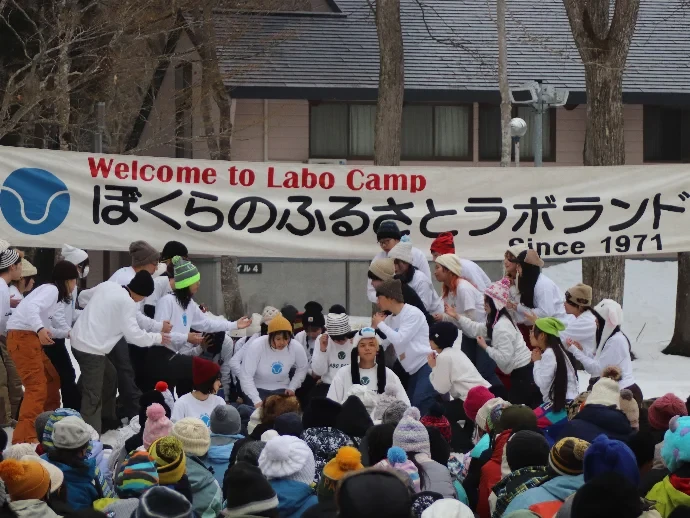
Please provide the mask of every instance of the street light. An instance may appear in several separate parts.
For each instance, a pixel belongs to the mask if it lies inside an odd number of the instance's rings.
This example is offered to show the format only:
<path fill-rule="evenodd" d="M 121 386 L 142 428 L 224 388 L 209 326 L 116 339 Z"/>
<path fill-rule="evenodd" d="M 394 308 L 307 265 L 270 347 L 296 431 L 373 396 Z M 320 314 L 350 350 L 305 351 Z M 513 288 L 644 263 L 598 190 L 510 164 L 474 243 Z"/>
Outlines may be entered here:
<path fill-rule="evenodd" d="M 511 135 L 515 150 L 515 161 L 516 167 L 519 167 L 520 161 L 520 139 L 525 135 L 527 130 L 527 126 L 526 122 L 522 119 L 517 117 L 510 120 L 510 125 Z"/>

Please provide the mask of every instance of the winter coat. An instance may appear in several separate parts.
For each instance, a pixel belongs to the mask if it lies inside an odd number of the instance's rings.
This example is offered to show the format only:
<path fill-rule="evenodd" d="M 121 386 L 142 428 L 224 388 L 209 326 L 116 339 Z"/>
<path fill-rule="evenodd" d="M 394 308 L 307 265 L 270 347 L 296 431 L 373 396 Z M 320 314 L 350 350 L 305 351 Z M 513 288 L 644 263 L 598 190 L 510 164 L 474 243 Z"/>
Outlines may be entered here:
<path fill-rule="evenodd" d="M 471 460 L 466 474 L 462 484 L 467 496 L 469 502 L 468 505 L 472 510 L 476 510 L 478 504 L 479 496 L 478 496 L 482 470 L 485 465 L 491 458 L 493 452 L 488 448 L 482 452 L 480 456 Z"/>
<path fill-rule="evenodd" d="M 489 497 L 494 486 L 503 479 L 502 468 L 502 463 L 506 445 L 509 438 L 512 434 L 511 429 L 503 432 L 496 438 L 495 443 L 490 460 L 482 467 L 479 488 L 478 502 L 476 511 L 480 518 L 490 518 Z"/>
<path fill-rule="evenodd" d="M 342 446 L 354 446 L 352 439 L 343 432 L 335 428 L 327 427 L 318 427 L 314 428 L 309 428 L 303 432 L 302 439 L 310 448 L 314 454 L 316 471 L 314 482 L 318 484 L 322 474 L 323 469 L 330 459 L 335 457 L 336 453 Z"/>
<path fill-rule="evenodd" d="M 424 491 L 429 491 L 441 494 L 445 498 L 456 498 L 457 494 L 448 468 L 433 460 L 425 454 L 417 454 L 415 459 L 423 469 L 425 473 L 425 479 Z"/>
<path fill-rule="evenodd" d="M 509 505 L 516 498 L 527 491 L 538 487 L 548 480 L 550 475 L 547 470 L 546 466 L 531 466 L 516 470 L 506 477 L 493 487 L 493 492 L 496 496 L 496 504 L 492 516 L 494 518 L 499 518 L 503 516 Z"/>
<path fill-rule="evenodd" d="M 192 456 L 187 456 L 186 470 L 186 474 L 189 480 L 193 497 L 193 509 L 202 518 L 215 518 L 221 512 L 223 498 L 220 486 L 209 469 L 203 463 L 198 457 Z"/>
<path fill-rule="evenodd" d="M 132 518 L 134 517 L 139 506 L 139 499 L 135 498 L 130 498 L 126 499 L 118 499 L 111 503 L 102 510 L 107 515 L 113 518 Z"/>
<path fill-rule="evenodd" d="M 572 518 L 572 506 L 574 498 L 574 494 L 573 497 L 569 497 L 563 504 L 554 518 Z M 638 518 L 662 518 L 660 513 L 653 507 L 652 503 L 643 499 L 643 502 L 647 509 L 641 513 Z M 510 516 L 506 516 L 506 518 L 510 518 Z"/>
<path fill-rule="evenodd" d="M 557 476 L 545 482 L 538 487 L 534 487 L 515 497 L 505 510 L 506 514 L 515 511 L 528 509 L 534 505 L 546 502 L 555 501 L 565 502 L 566 499 L 577 491 L 584 483 L 584 475 L 578 475 L 576 476 Z"/>
<path fill-rule="evenodd" d="M 690 506 L 690 494 L 679 490 L 675 486 L 682 485 L 690 491 L 690 479 L 684 479 L 676 478 L 677 484 L 672 484 L 671 479 L 672 475 L 667 477 L 661 482 L 655 485 L 647 495 L 648 500 L 655 502 L 655 508 L 663 518 L 667 518 L 672 513 L 676 507 L 683 506 Z"/>
<path fill-rule="evenodd" d="M 617 409 L 602 405 L 592 404 L 585 406 L 569 423 L 564 426 L 559 435 L 559 440 L 568 437 L 573 437 L 581 439 L 591 443 L 598 436 L 602 434 L 606 435 L 609 439 L 622 441 L 627 443 L 635 433 L 624 413 Z"/>
<path fill-rule="evenodd" d="M 67 489 L 67 504 L 76 511 L 92 507 L 94 502 L 101 498 L 113 496 L 110 494 L 105 494 L 99 480 L 96 470 L 96 459 L 90 458 L 85 460 L 86 467 L 82 469 L 76 468 L 57 462 L 50 461 L 45 455 L 44 459 L 60 469 L 63 473 L 64 477 L 64 484 Z"/>
<path fill-rule="evenodd" d="M 60 518 L 48 505 L 45 501 L 34 499 L 29 499 L 25 500 L 13 501 L 9 503 L 9 507 L 15 514 L 19 518 Z"/>
<path fill-rule="evenodd" d="M 238 440 L 244 437 L 241 435 L 227 435 L 211 434 L 212 442 L 207 455 L 203 459 L 206 465 L 213 469 L 213 475 L 218 483 L 222 488 L 225 472 L 227 471 L 234 444 Z M 218 439 L 227 438 L 227 444 L 218 444 L 214 445 L 214 438 L 218 442 L 225 442 Z"/>
<path fill-rule="evenodd" d="M 278 509 L 280 518 L 300 518 L 305 511 L 318 503 L 318 499 L 312 487 L 297 481 L 286 479 L 273 479 L 269 481 L 277 495 L 279 502 Z"/>

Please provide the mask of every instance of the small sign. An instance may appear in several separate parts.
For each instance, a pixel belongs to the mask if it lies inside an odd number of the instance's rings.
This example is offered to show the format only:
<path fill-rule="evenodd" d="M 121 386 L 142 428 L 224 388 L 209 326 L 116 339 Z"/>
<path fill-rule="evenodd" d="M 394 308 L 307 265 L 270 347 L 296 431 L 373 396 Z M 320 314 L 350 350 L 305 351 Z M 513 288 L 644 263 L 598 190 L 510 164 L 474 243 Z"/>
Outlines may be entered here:
<path fill-rule="evenodd" d="M 262 263 L 238 263 L 237 268 L 237 274 L 262 274 Z"/>

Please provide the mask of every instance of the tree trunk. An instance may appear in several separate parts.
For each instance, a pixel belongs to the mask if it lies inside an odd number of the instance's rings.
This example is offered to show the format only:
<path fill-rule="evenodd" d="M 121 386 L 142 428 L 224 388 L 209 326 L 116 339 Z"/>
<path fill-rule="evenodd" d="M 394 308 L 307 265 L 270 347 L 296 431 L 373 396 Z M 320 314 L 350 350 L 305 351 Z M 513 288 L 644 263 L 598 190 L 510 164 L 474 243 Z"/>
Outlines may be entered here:
<path fill-rule="evenodd" d="M 664 354 L 678 355 L 683 356 L 690 356 L 690 320 L 687 315 L 690 310 L 690 252 L 683 252 L 678 254 L 678 273 L 675 324 L 673 336 L 670 343 L 663 351 Z"/>
<path fill-rule="evenodd" d="M 77 16 L 71 2 L 67 0 L 62 0 L 60 4 L 60 11 L 58 16 L 60 48 L 58 52 L 56 82 L 56 118 L 59 124 L 59 143 L 61 151 L 69 151 L 71 138 L 70 131 L 71 95 L 69 81 L 69 76 L 71 69 L 70 46 L 69 42 L 73 40 L 74 22 L 73 17 Z"/>
<path fill-rule="evenodd" d="M 508 78 L 507 47 L 506 24 L 506 0 L 497 0 L 497 21 L 498 43 L 498 71 L 499 87 L 501 98 L 501 158 L 500 167 L 508 167 L 511 162 L 511 136 L 510 127 L 511 115 L 510 90 Z"/>
<path fill-rule="evenodd" d="M 221 277 L 222 293 L 225 311 L 225 315 L 228 319 L 235 320 L 239 318 L 245 314 L 245 309 L 242 300 L 240 292 L 239 280 L 237 272 L 237 258 L 229 256 L 221 256 Z"/>
<path fill-rule="evenodd" d="M 404 54 L 402 33 L 400 17 L 400 0 L 377 0 L 376 5 L 376 22 L 379 45 L 380 63 L 379 83 L 375 130 L 374 161 L 375 165 L 388 166 L 400 165 L 402 116 L 404 92 Z"/>

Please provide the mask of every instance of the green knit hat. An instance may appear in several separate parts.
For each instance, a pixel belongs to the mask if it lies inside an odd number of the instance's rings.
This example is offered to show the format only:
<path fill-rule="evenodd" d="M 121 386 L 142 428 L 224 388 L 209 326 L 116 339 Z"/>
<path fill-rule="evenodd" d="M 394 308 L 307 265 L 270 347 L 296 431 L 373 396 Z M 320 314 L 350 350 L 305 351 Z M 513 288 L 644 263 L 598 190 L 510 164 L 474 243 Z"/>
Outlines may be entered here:
<path fill-rule="evenodd" d="M 179 256 L 175 256 L 172 260 L 174 267 L 175 289 L 183 289 L 192 285 L 200 281 L 200 273 L 195 265 Z"/>
<path fill-rule="evenodd" d="M 560 332 L 566 329 L 566 326 L 558 319 L 551 317 L 547 317 L 545 318 L 541 318 L 536 320 L 535 324 L 539 329 L 545 333 L 558 337 Z"/>

